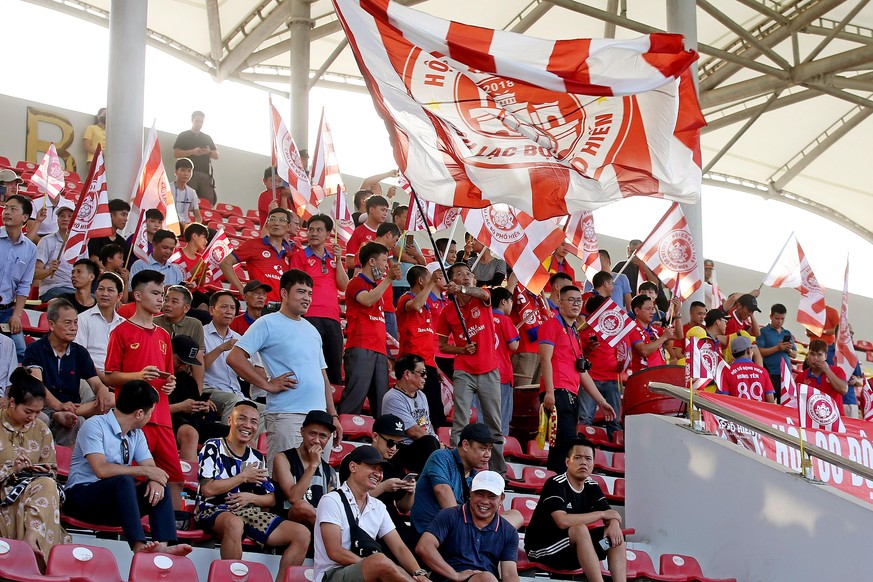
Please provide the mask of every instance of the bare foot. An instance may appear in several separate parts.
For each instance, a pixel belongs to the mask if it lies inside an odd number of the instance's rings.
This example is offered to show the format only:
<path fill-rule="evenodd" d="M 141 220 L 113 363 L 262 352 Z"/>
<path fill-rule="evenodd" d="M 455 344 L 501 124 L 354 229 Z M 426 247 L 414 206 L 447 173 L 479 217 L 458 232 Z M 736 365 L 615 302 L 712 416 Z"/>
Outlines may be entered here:
<path fill-rule="evenodd" d="M 153 553 L 162 553 L 179 556 L 185 556 L 193 551 L 193 547 L 187 544 L 169 545 L 165 542 L 154 542 L 154 541 L 142 546 L 139 550 L 140 552 Z"/>

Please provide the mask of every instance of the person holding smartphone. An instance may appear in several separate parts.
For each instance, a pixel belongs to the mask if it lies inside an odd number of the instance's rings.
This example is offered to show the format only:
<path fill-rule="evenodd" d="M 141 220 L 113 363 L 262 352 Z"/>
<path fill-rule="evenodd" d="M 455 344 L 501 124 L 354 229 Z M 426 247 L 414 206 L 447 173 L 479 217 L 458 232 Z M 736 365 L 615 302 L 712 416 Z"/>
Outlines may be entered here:
<path fill-rule="evenodd" d="M 763 359 L 763 364 L 774 387 L 780 386 L 781 380 L 781 363 L 784 359 L 790 368 L 791 359 L 797 357 L 796 345 L 791 332 L 783 327 L 787 311 L 786 307 L 782 304 L 777 303 L 772 306 L 769 315 L 770 323 L 762 328 L 756 342 L 759 351 Z M 778 389 L 775 393 L 776 402 L 780 401 L 780 392 Z"/>

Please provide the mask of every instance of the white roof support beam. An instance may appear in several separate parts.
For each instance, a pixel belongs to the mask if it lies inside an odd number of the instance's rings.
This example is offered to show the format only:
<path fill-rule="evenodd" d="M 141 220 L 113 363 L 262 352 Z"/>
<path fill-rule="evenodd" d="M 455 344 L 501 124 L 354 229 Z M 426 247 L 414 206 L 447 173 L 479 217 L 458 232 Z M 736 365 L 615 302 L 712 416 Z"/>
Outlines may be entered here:
<path fill-rule="evenodd" d="M 223 52 L 218 1 L 219 0 L 206 0 L 207 22 L 210 44 L 210 55 L 214 63 L 218 63 L 221 60 Z"/>
<path fill-rule="evenodd" d="M 738 111 L 720 116 L 709 115 L 707 119 L 707 126 L 701 128 L 701 135 L 712 132 L 745 120 L 756 115 L 762 109 L 768 105 L 764 103 L 747 107 Z M 787 106 L 820 96 L 820 93 L 809 89 L 804 89 L 778 98 L 767 110 L 772 111 Z"/>
<path fill-rule="evenodd" d="M 755 48 L 779 67 L 786 69 L 790 68 L 790 63 L 755 36 L 748 31 L 741 25 L 720 11 L 707 0 L 697 0 L 697 5 L 720 23 L 737 35 L 742 41 Z"/>
<path fill-rule="evenodd" d="M 347 46 L 348 46 L 349 42 L 347 38 L 343 38 L 337 46 L 327 58 L 322 65 L 309 80 L 308 87 L 310 89 L 316 85 L 327 70 L 333 63 Z"/>
<path fill-rule="evenodd" d="M 616 32 L 616 27 L 615 23 L 610 22 L 606 22 L 604 26 L 604 37 L 607 38 L 614 39 Z M 619 7 L 618 0 L 608 0 L 606 10 L 610 13 L 614 14 L 618 14 Z"/>
<path fill-rule="evenodd" d="M 547 3 L 543 0 L 533 0 L 530 4 L 502 29 L 521 34 L 525 32 L 535 23 L 539 20 L 552 8 L 552 4 Z"/>
<path fill-rule="evenodd" d="M 845 30 L 846 25 L 850 23 L 857 15 L 869 2 L 869 0 L 859 0 L 854 8 L 839 22 L 835 25 L 833 29 L 805 58 L 803 62 L 805 63 L 813 61 L 829 44 L 836 37 Z"/>
<path fill-rule="evenodd" d="M 769 110 L 778 99 L 781 92 L 777 91 L 770 97 L 766 103 L 762 106 L 752 115 L 748 119 L 741 129 L 735 133 L 732 137 L 722 148 L 707 164 L 702 171 L 705 173 L 709 172 L 718 162 L 752 126 L 763 114 Z"/>
<path fill-rule="evenodd" d="M 272 34 L 291 17 L 291 2 L 283 2 L 277 6 L 253 28 L 251 32 L 229 51 L 223 60 L 219 63 L 216 79 L 220 82 L 227 79 L 236 72 L 249 56 Z"/>

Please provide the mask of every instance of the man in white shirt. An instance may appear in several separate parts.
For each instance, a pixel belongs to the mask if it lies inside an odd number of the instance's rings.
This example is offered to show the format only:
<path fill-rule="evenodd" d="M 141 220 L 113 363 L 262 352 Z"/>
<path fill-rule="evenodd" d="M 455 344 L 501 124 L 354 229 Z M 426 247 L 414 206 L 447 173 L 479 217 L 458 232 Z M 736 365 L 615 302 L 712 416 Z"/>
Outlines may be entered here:
<path fill-rule="evenodd" d="M 64 246 L 73 214 L 73 209 L 69 202 L 65 202 L 56 208 L 57 222 L 56 231 L 44 236 L 37 245 L 37 261 L 34 273 L 34 282 L 39 281 L 39 296 L 42 301 L 47 301 L 65 294 L 75 294 L 71 281 L 72 265 L 64 259 L 59 257 L 60 250 Z"/>
<path fill-rule="evenodd" d="M 116 312 L 116 307 L 124 287 L 124 283 L 117 274 L 109 272 L 104 272 L 97 278 L 97 287 L 95 293 L 96 305 L 78 315 L 78 331 L 74 341 L 86 348 L 91 356 L 101 382 L 106 383 L 104 368 L 110 332 L 125 319 Z"/>
<path fill-rule="evenodd" d="M 176 160 L 175 165 L 175 175 L 176 179 L 171 186 L 177 213 L 182 233 L 193 216 L 195 222 L 202 222 L 202 219 L 199 207 L 199 199 L 195 190 L 187 185 L 193 173 L 193 162 L 188 158 L 181 158 Z"/>
<path fill-rule="evenodd" d="M 314 534 L 314 582 L 361 582 L 375 580 L 386 582 L 396 582 L 414 580 L 418 582 L 428 582 L 426 570 L 422 569 L 397 532 L 384 504 L 368 494 L 381 482 L 385 461 L 380 453 L 372 446 L 367 445 L 356 448 L 345 457 L 341 472 L 348 471 L 349 477 L 340 488 L 322 497 L 317 510 Z M 373 539 L 385 544 L 397 558 L 399 566 L 381 552 L 361 556 L 353 549 L 349 519 L 347 513 L 347 504 L 359 527 Z"/>

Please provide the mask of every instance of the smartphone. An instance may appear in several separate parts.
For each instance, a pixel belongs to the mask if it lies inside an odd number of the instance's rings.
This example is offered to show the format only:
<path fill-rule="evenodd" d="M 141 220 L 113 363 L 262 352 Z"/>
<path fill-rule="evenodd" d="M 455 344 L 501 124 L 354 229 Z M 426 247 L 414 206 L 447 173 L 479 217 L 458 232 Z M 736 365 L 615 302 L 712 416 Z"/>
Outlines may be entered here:
<path fill-rule="evenodd" d="M 601 547 L 604 551 L 608 551 L 611 547 L 611 543 L 609 539 L 610 538 L 605 537 L 601 539 L 599 543 Z"/>
<path fill-rule="evenodd" d="M 11 327 L 9 323 L 0 323 L 0 332 L 7 333 L 11 333 Z"/>
<path fill-rule="evenodd" d="M 783 342 L 791 342 L 792 340 L 792 338 L 790 334 L 785 334 L 783 337 Z"/>
<path fill-rule="evenodd" d="M 198 401 L 205 402 L 209 401 L 211 397 L 211 394 L 207 393 L 201 393 L 197 398 Z"/>
<path fill-rule="evenodd" d="M 167 378 L 172 375 L 171 373 L 162 371 L 158 371 L 157 374 L 158 372 L 159 377 L 163 378 Z"/>
<path fill-rule="evenodd" d="M 402 480 L 405 482 L 414 482 L 417 478 L 420 475 L 417 473 L 408 473 Z"/>

